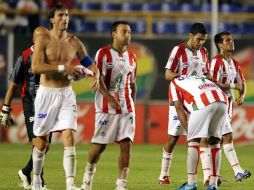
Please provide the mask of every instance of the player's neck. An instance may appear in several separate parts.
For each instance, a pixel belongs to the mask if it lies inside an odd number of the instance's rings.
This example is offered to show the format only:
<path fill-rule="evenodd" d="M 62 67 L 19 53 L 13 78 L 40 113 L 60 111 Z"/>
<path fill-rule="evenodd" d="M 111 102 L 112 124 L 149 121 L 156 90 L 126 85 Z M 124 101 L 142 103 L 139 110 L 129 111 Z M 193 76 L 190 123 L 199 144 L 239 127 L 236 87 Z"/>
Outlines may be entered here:
<path fill-rule="evenodd" d="M 185 46 L 190 50 L 193 52 L 198 51 L 191 46 L 191 42 L 189 41 L 188 41 L 186 43 L 185 41 Z"/>
<path fill-rule="evenodd" d="M 127 48 L 125 47 L 127 46 L 122 46 L 115 43 L 114 43 L 110 45 L 112 46 L 111 47 L 116 51 L 121 54 L 125 52 Z"/>
<path fill-rule="evenodd" d="M 66 30 L 62 31 L 55 28 L 54 28 L 50 31 L 51 35 L 52 35 L 59 40 L 60 40 L 67 37 L 67 33 Z"/>
<path fill-rule="evenodd" d="M 232 57 L 232 52 L 223 52 L 223 50 L 220 54 L 225 60 L 230 61 Z"/>

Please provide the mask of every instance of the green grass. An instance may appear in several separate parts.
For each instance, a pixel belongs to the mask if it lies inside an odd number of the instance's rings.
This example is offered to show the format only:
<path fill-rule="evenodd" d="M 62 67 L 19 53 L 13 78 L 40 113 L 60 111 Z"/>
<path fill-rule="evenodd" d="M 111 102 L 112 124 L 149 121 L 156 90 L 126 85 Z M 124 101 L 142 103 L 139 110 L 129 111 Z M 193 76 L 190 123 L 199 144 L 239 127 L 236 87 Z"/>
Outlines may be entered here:
<path fill-rule="evenodd" d="M 171 170 L 172 184 L 164 186 L 158 184 L 158 178 L 160 171 L 162 145 L 133 145 L 132 158 L 128 182 L 128 190 L 174 190 L 187 180 L 186 171 L 186 147 L 178 145 L 176 147 Z M 26 164 L 31 150 L 30 145 L 18 144 L 0 144 L 0 190 L 19 190 L 18 183 L 17 171 Z M 109 145 L 103 155 L 97 166 L 97 171 L 94 180 L 93 190 L 113 190 L 115 186 L 115 181 L 117 174 L 117 163 L 119 151 L 118 145 Z M 51 148 L 46 157 L 45 164 L 45 176 L 48 187 L 53 190 L 65 190 L 65 178 L 62 164 L 63 150 L 63 145 L 51 145 Z M 231 190 L 254 189 L 254 184 L 253 177 L 242 182 L 235 182 L 234 179 L 233 172 L 228 162 L 223 154 L 221 174 L 226 181 L 221 186 L 220 190 Z M 78 186 L 81 184 L 88 151 L 91 145 L 77 145 L 77 172 L 76 183 Z M 253 147 L 249 146 L 237 146 L 236 148 L 242 167 L 252 170 L 253 174 L 253 162 L 254 154 Z M 202 174 L 199 166 L 199 189 L 205 189 L 202 185 Z"/>

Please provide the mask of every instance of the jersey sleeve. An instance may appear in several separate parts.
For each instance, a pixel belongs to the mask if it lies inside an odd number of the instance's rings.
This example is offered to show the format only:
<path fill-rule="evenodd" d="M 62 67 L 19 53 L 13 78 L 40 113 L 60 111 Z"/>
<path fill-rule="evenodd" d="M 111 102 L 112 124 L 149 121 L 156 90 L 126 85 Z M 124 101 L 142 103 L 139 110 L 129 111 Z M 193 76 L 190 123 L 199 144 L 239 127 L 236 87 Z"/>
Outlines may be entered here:
<path fill-rule="evenodd" d="M 134 68 L 131 74 L 131 83 L 134 83 L 136 81 L 137 69 L 137 59 L 135 54 L 133 57 L 133 61 L 134 65 L 133 63 Z"/>
<path fill-rule="evenodd" d="M 168 94 L 170 103 L 171 102 L 178 101 L 179 99 L 179 95 L 176 89 L 174 82 L 172 81 L 169 86 L 169 91 Z"/>
<path fill-rule="evenodd" d="M 105 61 L 106 57 L 105 54 L 103 50 L 104 49 L 99 49 L 96 54 L 95 59 L 95 63 L 99 70 L 102 75 L 105 76 L 106 74 L 106 68 L 105 64 L 106 60 Z"/>
<path fill-rule="evenodd" d="M 17 59 L 13 69 L 10 75 L 9 80 L 17 84 L 21 84 L 24 79 L 24 71 L 23 56 L 19 56 L 21 57 L 17 57 L 19 58 Z"/>
<path fill-rule="evenodd" d="M 166 65 L 165 68 L 170 70 L 174 72 L 178 72 L 177 71 L 179 67 L 179 61 L 181 54 L 180 48 L 177 46 L 175 46 L 171 52 L 170 52 L 168 60 Z"/>
<path fill-rule="evenodd" d="M 215 58 L 213 59 L 212 60 L 210 64 L 210 73 L 212 77 L 213 82 L 218 82 L 220 78 L 220 65 L 221 65 L 219 61 L 217 61 L 219 60 Z"/>

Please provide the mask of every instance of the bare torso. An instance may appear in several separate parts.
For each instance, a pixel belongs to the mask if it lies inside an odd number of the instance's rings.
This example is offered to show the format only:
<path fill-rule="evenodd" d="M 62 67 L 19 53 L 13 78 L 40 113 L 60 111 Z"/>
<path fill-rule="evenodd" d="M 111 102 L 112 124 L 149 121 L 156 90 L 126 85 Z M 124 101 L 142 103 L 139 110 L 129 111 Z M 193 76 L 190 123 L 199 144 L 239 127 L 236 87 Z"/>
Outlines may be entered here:
<path fill-rule="evenodd" d="M 44 63 L 47 64 L 57 64 L 57 65 L 61 64 L 66 65 L 70 64 L 74 57 L 76 53 L 76 51 L 72 44 L 72 41 L 75 40 L 74 36 L 67 33 L 66 32 L 66 36 L 60 39 L 58 39 L 49 32 L 48 33 L 48 41 L 46 45 L 44 59 Z M 52 73 L 50 74 L 41 74 L 41 81 L 40 83 L 45 86 L 52 87 L 62 87 L 69 86 L 70 84 L 70 80 L 68 80 L 67 75 L 64 73 Z"/>

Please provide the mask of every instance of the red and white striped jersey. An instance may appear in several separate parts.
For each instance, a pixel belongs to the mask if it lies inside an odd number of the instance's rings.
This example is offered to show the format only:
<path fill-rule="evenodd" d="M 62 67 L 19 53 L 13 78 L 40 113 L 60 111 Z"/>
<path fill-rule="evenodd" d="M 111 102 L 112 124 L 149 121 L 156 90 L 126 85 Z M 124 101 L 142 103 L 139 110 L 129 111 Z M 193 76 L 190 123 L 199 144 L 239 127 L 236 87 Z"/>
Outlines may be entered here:
<path fill-rule="evenodd" d="M 183 43 L 179 45 L 174 47 L 172 51 L 170 52 L 168 60 L 165 68 L 170 70 L 181 75 L 192 76 L 202 76 L 208 73 L 209 73 L 209 68 L 208 51 L 203 47 L 196 51 L 193 51 L 187 47 L 185 43 Z"/>
<path fill-rule="evenodd" d="M 183 77 L 176 78 L 170 83 L 169 90 L 169 98 L 170 102 L 177 101 L 178 101 L 182 102 L 185 109 L 188 113 L 189 113 L 198 109 L 201 109 L 205 107 L 214 102 L 223 102 L 227 104 L 227 97 L 226 95 L 217 85 L 210 81 L 204 78 L 195 76 L 185 77 L 187 76 L 181 76 Z"/>
<path fill-rule="evenodd" d="M 220 82 L 224 84 L 233 83 L 241 83 L 245 82 L 245 79 L 241 71 L 240 67 L 239 62 L 232 58 L 229 62 L 220 55 L 216 55 L 211 61 L 210 68 L 211 75 L 214 82 Z M 230 90 L 226 90 L 224 91 L 229 97 L 233 97 L 233 92 Z"/>
<path fill-rule="evenodd" d="M 120 103 L 121 108 L 116 110 L 110 106 L 106 97 L 102 95 L 99 91 L 96 92 L 95 99 L 95 104 L 96 112 L 100 112 L 114 114 L 119 114 L 133 112 L 134 110 L 134 103 L 131 94 L 132 91 L 130 87 L 130 84 L 135 82 L 136 78 L 137 66 L 136 55 L 128 50 L 121 54 L 110 46 L 108 45 L 98 50 L 95 58 L 95 62 L 101 73 L 105 78 L 104 82 L 105 82 L 106 87 L 110 93 L 112 95 L 118 99 Z"/>

